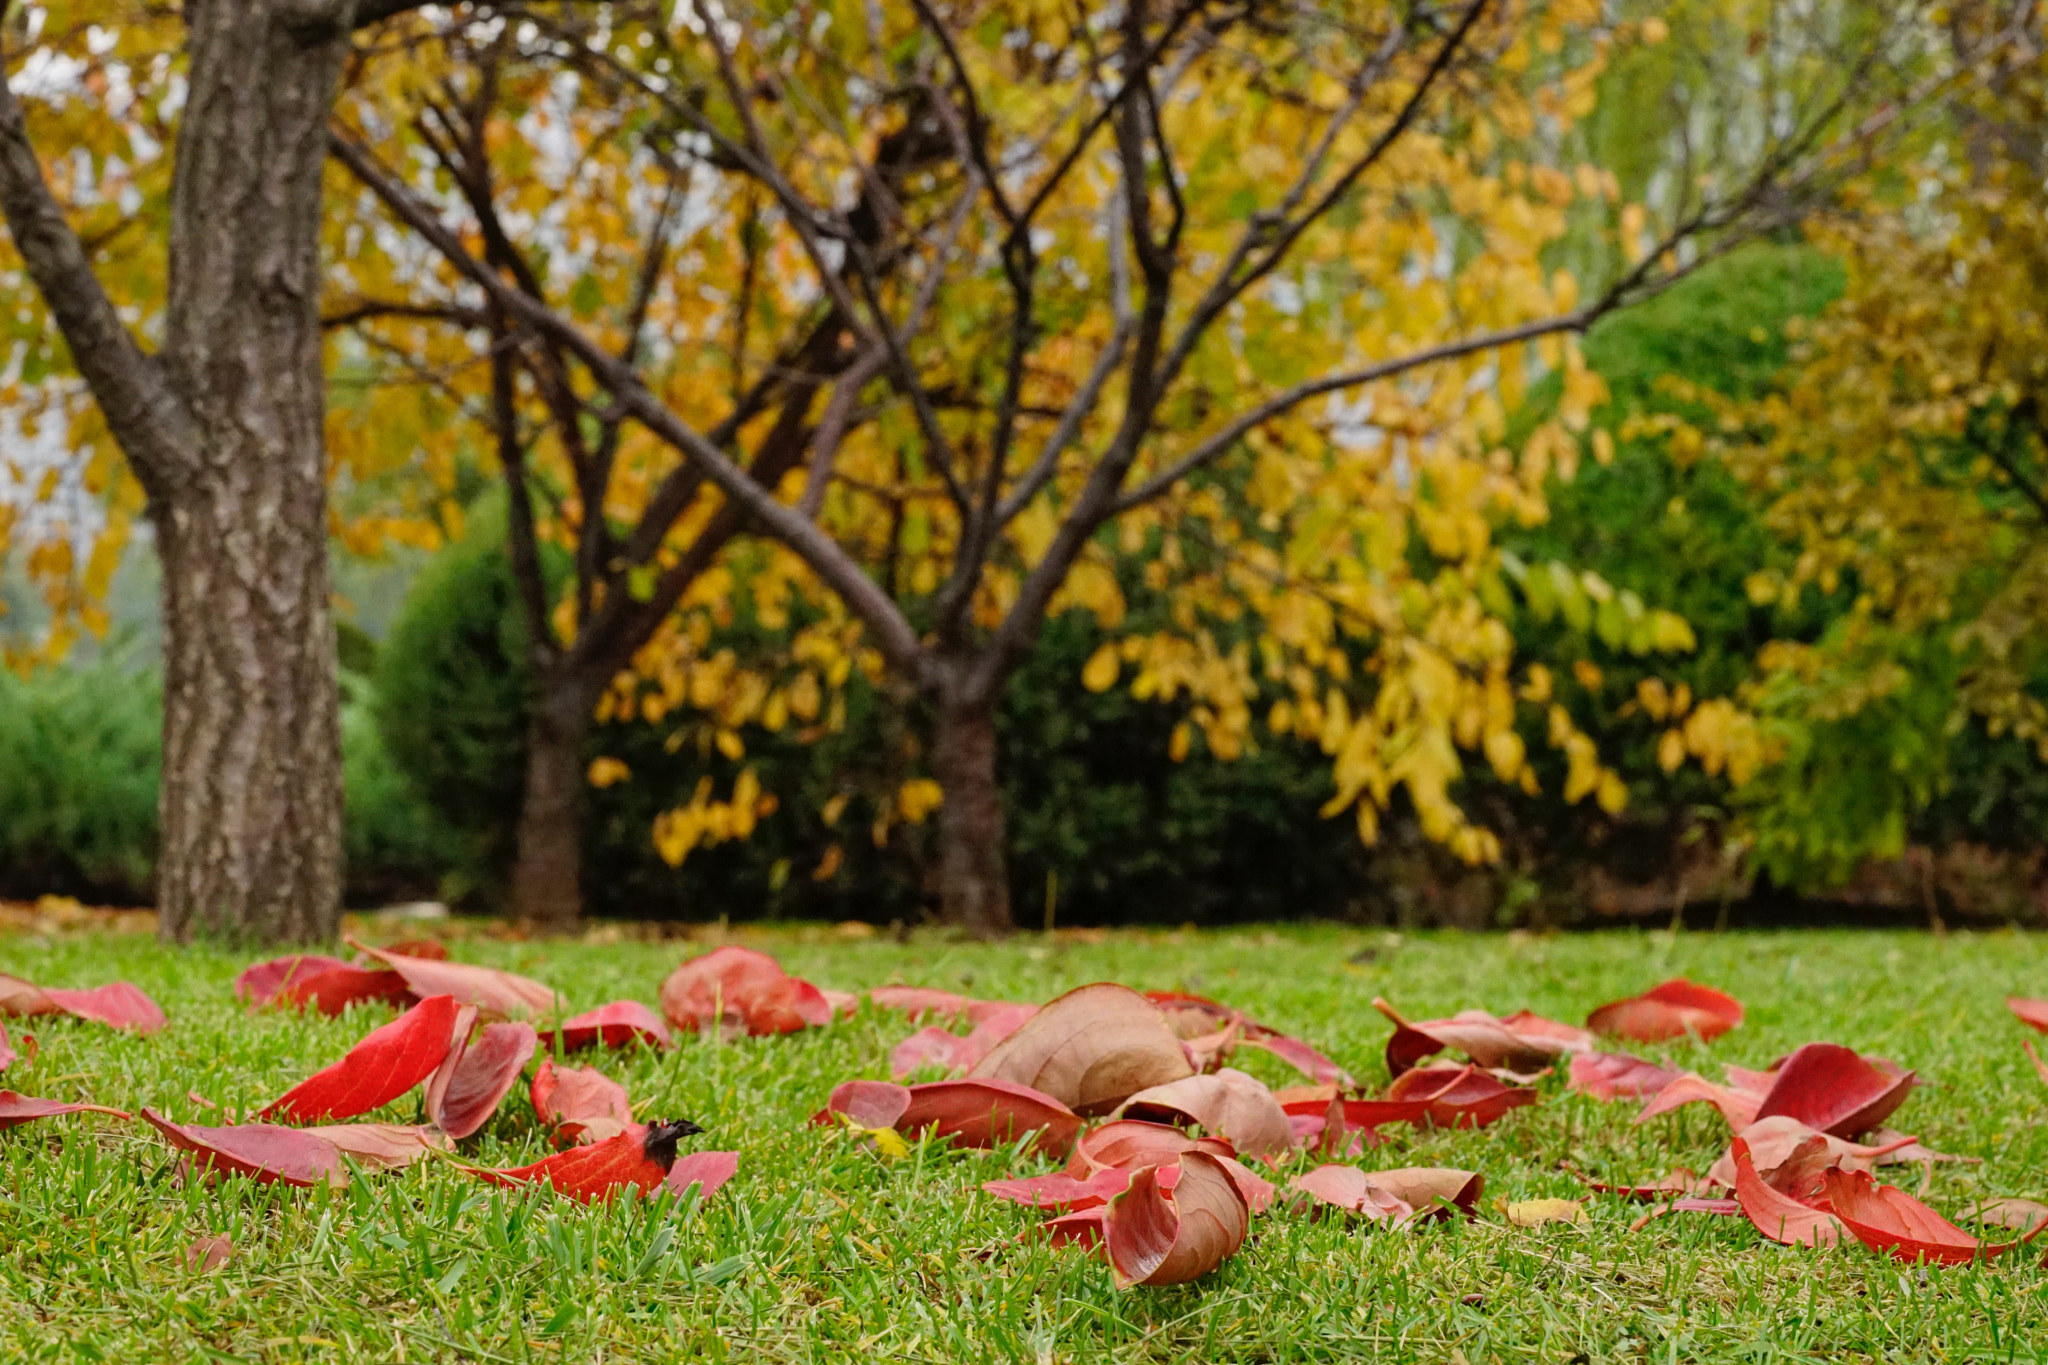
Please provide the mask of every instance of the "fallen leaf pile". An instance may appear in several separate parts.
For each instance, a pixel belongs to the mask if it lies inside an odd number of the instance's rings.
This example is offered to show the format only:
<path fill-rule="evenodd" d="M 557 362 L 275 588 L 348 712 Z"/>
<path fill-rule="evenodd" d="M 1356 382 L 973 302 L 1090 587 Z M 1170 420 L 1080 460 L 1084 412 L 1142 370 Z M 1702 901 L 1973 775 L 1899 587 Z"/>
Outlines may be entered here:
<path fill-rule="evenodd" d="M 980 1188 L 1031 1213 L 1018 1232 L 1101 1259 L 1118 1288 L 1186 1283 L 1211 1273 L 1246 1246 L 1260 1217 L 1342 1218 L 1399 1230 L 1441 1218 L 1490 1219 L 1534 1237 L 1588 1223 L 1587 1198 L 1499 1199 L 1482 1211 L 1483 1165 L 1374 1168 L 1365 1159 L 1398 1127 L 1443 1129 L 1478 1155 L 1492 1126 L 1541 1099 L 1540 1080 L 1562 1068 L 1565 1092 L 1593 1104 L 1633 1104 L 1638 1125 L 1705 1103 L 1728 1123 L 1728 1146 L 1702 1175 L 1682 1168 L 1637 1185 L 1580 1177 L 1590 1190 L 1647 1204 L 1636 1225 L 1681 1212 L 1745 1219 L 1765 1240 L 1808 1249 L 1859 1243 L 1901 1261 L 1955 1265 L 2007 1253 L 2048 1231 L 2048 1206 L 2014 1198 L 1981 1205 L 1971 1217 L 2019 1234 L 2002 1241 L 1976 1236 L 1875 1174 L 1887 1165 L 1920 1164 L 1959 1161 L 1887 1126 L 1920 1082 L 1915 1071 L 1833 1042 L 1812 1041 L 1756 1070 L 1724 1063 L 1718 1079 L 1603 1047 L 1603 1040 L 1710 1043 L 1742 1025 L 1743 1005 L 1708 986 L 1677 979 L 1593 1010 L 1582 1027 L 1534 1014 L 1472 1010 L 1411 1022 L 1384 999 L 1373 1003 L 1393 1026 L 1383 1051 L 1389 1082 L 1375 1094 L 1317 1048 L 1208 997 L 1093 982 L 1043 1003 L 984 1000 L 917 986 L 871 989 L 865 1001 L 920 1026 L 887 1052 L 888 1079 L 853 1077 L 831 1088 L 810 1123 L 887 1161 L 931 1141 L 1003 1154 L 1023 1167 Z M 672 1048 L 675 1031 L 763 1039 L 831 1025 L 862 1002 L 790 975 L 767 953 L 727 945 L 682 962 L 660 987 L 660 1011 L 623 999 L 566 1018 L 557 992 L 525 976 L 448 960 L 437 945 L 365 946 L 353 961 L 303 953 L 251 965 L 234 984 L 251 1009 L 397 1007 L 397 1014 L 241 1122 L 185 1123 L 147 1105 L 138 1112 L 194 1176 L 314 1187 L 436 1159 L 480 1181 L 595 1203 L 627 1189 L 706 1199 L 737 1175 L 738 1152 L 679 1150 L 697 1124 L 637 1119 L 627 1087 L 598 1067 L 565 1063 L 566 1054 L 600 1048 Z M 0 1015 L 63 1014 L 145 1034 L 166 1027 L 162 1011 L 126 982 L 75 991 L 0 976 Z M 488 1168 L 459 1158 L 456 1148 L 503 1114 L 498 1133 L 526 1125 L 546 1153 L 524 1165 Z M 70 1114 L 131 1115 L 101 1104 L 38 1098 L 0 1090 L 0 1129 Z M 1252 1050 L 1292 1065 L 1308 1082 L 1276 1090 L 1232 1062 Z M 419 1123 L 363 1120 L 417 1091 Z M 2009 1000 L 2021 1021 L 2048 1033 L 2048 1001 Z M 224 1263 L 234 1251 L 222 1238 L 188 1256 L 200 1270 Z M 0 1029 L 0 1070 L 36 1052 Z M 503 1108 L 523 1082 L 526 1102 Z"/>

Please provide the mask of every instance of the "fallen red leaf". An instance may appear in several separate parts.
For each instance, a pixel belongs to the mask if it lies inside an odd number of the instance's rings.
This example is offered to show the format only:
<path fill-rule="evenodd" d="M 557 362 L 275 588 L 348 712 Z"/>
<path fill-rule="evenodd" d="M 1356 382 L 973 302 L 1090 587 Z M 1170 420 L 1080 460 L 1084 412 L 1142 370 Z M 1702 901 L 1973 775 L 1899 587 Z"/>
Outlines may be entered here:
<path fill-rule="evenodd" d="M 1410 1070 L 1397 1077 L 1386 1093 L 1388 1102 L 1416 1101 L 1424 1103 L 1424 1118 L 1437 1127 L 1485 1127 L 1514 1109 L 1537 1102 L 1537 1092 L 1529 1087 L 1511 1086 L 1472 1065 L 1461 1068 L 1441 1067 Z"/>
<path fill-rule="evenodd" d="M 740 1154 L 733 1151 L 703 1151 L 676 1157 L 662 1185 L 681 1197 L 694 1185 L 697 1189 L 700 1202 L 707 1200 L 736 1174 Z"/>
<path fill-rule="evenodd" d="M 560 1127 L 563 1136 L 581 1142 L 603 1140 L 633 1125 L 629 1093 L 621 1083 L 593 1069 L 573 1067 L 556 1068 L 550 1058 L 544 1058 L 528 1092 L 537 1116 L 546 1127 Z"/>
<path fill-rule="evenodd" d="M 532 1026 L 524 1022 L 488 1023 L 474 1039 L 456 1038 L 428 1086 L 428 1116 L 453 1139 L 463 1139 L 481 1129 L 516 1082 L 538 1047 L 538 1037 Z"/>
<path fill-rule="evenodd" d="M 1615 1001 L 1593 1010 L 1586 1024 L 1592 1032 L 1627 1038 L 1639 1042 L 1659 1042 L 1691 1035 L 1708 1042 L 1742 1024 L 1744 1007 L 1730 995 L 1680 978 L 1664 982 L 1636 997 Z"/>
<path fill-rule="evenodd" d="M 347 1168 L 339 1147 L 309 1130 L 259 1123 L 216 1127 L 178 1124 L 145 1107 L 139 1115 L 157 1129 L 172 1146 L 193 1153 L 198 1165 L 242 1175 L 263 1183 L 279 1182 L 302 1187 L 323 1183 L 339 1186 L 347 1181 Z"/>
<path fill-rule="evenodd" d="M 1596 1100 L 1609 1101 L 1621 1098 L 1647 1098 L 1655 1096 L 1681 1076 L 1680 1072 L 1630 1055 L 1600 1052 L 1588 1052 L 1573 1056 L 1570 1062 L 1568 1090 L 1585 1094 Z"/>
<path fill-rule="evenodd" d="M 186 1270 L 198 1273 L 207 1273 L 226 1265 L 232 1257 L 234 1249 L 231 1239 L 221 1233 L 196 1238 L 185 1250 L 183 1259 Z"/>
<path fill-rule="evenodd" d="M 624 1047 L 636 1041 L 664 1048 L 674 1045 L 673 1035 L 661 1017 L 640 1001 L 622 1000 L 606 1004 L 562 1022 L 557 1032 L 544 1032 L 540 1036 L 543 1047 L 552 1050 L 558 1037 L 562 1051 L 569 1052 L 600 1045 L 613 1048 Z"/>
<path fill-rule="evenodd" d="M 1742 1212 L 1764 1237 L 1781 1244 L 1814 1247 L 1834 1245 L 1842 1236 L 1843 1224 L 1823 1203 L 1807 1203 L 1768 1185 L 1757 1172 L 1747 1143 L 1739 1136 L 1732 1142 L 1730 1152 L 1735 1170 L 1735 1198 Z"/>
<path fill-rule="evenodd" d="M 490 1184 L 511 1187 L 542 1182 L 566 1197 L 587 1203 L 602 1199 L 629 1185 L 648 1193 L 661 1186 L 677 1162 L 676 1145 L 681 1138 L 703 1131 L 689 1121 L 649 1125 L 635 1124 L 625 1132 L 592 1145 L 574 1148 L 519 1168 L 462 1168 Z"/>
<path fill-rule="evenodd" d="M 1296 1178 L 1289 1187 L 1328 1204 L 1377 1220 L 1389 1220 L 1398 1227 L 1419 1220 L 1447 1218 L 1454 1208 L 1471 1218 L 1484 1187 L 1483 1175 L 1457 1169 L 1412 1167 L 1370 1172 L 1342 1164 L 1324 1164 Z"/>
<path fill-rule="evenodd" d="M 1863 1145 L 1820 1132 L 1795 1119 L 1781 1116 L 1759 1120 L 1738 1133 L 1735 1140 L 1744 1143 L 1757 1174 L 1770 1186 L 1797 1199 L 1808 1199 L 1819 1192 L 1821 1171 L 1832 1166 L 1850 1170 L 1869 1170 L 1885 1157 L 1914 1145 L 1914 1138 L 1901 1136 L 1885 1144 Z M 1737 1171 L 1732 1142 L 1729 1150 L 1709 1169 L 1706 1179 L 1726 1189 L 1735 1187 Z"/>
<path fill-rule="evenodd" d="M 18 1059 L 19 1054 L 10 1041 L 4 1026 L 0 1026 L 0 1071 L 4 1071 Z M 24 1035 L 24 1046 L 32 1046 L 33 1040 L 28 1035 Z"/>
<path fill-rule="evenodd" d="M 1317 1082 L 1350 1088 L 1355 1082 L 1342 1068 L 1307 1043 L 1265 1025 L 1228 1006 L 1206 997 L 1173 991 L 1147 991 L 1145 997 L 1161 1007 L 1186 1048 L 1212 1065 L 1228 1056 L 1233 1048 L 1241 1046 L 1267 1051 Z"/>
<path fill-rule="evenodd" d="M 2037 1223 L 2018 1240 L 1994 1245 L 1969 1234 L 1902 1190 L 1877 1183 L 1868 1173 L 1830 1170 L 1824 1174 L 1827 1201 L 1842 1224 L 1864 1244 L 1902 1261 L 1954 1265 L 2001 1255 L 2029 1242 L 2048 1229 L 2048 1219 Z"/>
<path fill-rule="evenodd" d="M 1101 1206 L 1129 1185 L 1130 1171 L 1112 1166 L 1097 1170 L 1083 1180 L 1063 1172 L 1027 1178 L 983 1182 L 983 1190 L 996 1197 L 1039 1209 L 1079 1210 Z"/>
<path fill-rule="evenodd" d="M 349 1118 L 388 1103 L 432 1075 L 450 1051 L 458 1007 L 452 995 L 437 995 L 426 998 L 394 1020 L 371 1032 L 341 1059 L 307 1079 L 260 1111 L 258 1117 L 282 1116 L 302 1122 Z"/>
<path fill-rule="evenodd" d="M 1134 1170 L 1141 1166 L 1167 1164 L 1186 1151 L 1202 1151 L 1211 1155 L 1235 1157 L 1235 1150 L 1228 1141 L 1213 1136 L 1195 1137 L 1169 1125 L 1139 1120 L 1125 1119 L 1108 1122 L 1086 1131 L 1077 1141 L 1065 1174 L 1083 1181 L 1103 1169 Z"/>
<path fill-rule="evenodd" d="M 318 1125 L 298 1130 L 321 1138 L 367 1169 L 383 1171 L 403 1168 L 426 1156 L 429 1151 L 447 1152 L 452 1148 L 452 1139 L 439 1129 L 429 1126 L 376 1123 Z"/>
<path fill-rule="evenodd" d="M 1019 1007 L 1009 1002 L 974 999 L 953 992 L 930 988 L 901 986 L 884 986 L 868 990 L 867 997 L 877 1007 L 905 1012 L 914 1020 L 929 1014 L 967 1019 L 977 1024 L 994 1013 Z"/>
<path fill-rule="evenodd" d="M 1270 1090 L 1256 1078 L 1230 1067 L 1212 1074 L 1192 1076 L 1137 1092 L 1115 1111 L 1116 1117 L 1161 1122 L 1187 1121 L 1199 1124 L 1206 1132 L 1226 1138 L 1236 1150 L 1249 1156 L 1271 1158 L 1292 1148 L 1296 1139 L 1288 1116 Z"/>
<path fill-rule="evenodd" d="M 1240 1248 L 1249 1229 L 1249 1206 L 1219 1160 L 1202 1152 L 1187 1152 L 1172 1166 L 1142 1168 L 1132 1174 L 1129 1186 L 1106 1205 L 1103 1218 L 1103 1246 L 1118 1288 L 1186 1283 L 1211 1272 Z"/>
<path fill-rule="evenodd" d="M 735 945 L 726 945 L 679 965 L 662 984 L 659 994 L 664 1015 L 678 1028 L 694 1032 L 713 1024 L 752 1036 L 783 1034 L 832 1023 L 835 1010 L 815 985 L 788 975 L 770 955 Z"/>
<path fill-rule="evenodd" d="M 1063 1155 L 1071 1148 L 1082 1124 L 1080 1118 L 1057 1099 L 1024 1086 L 998 1080 L 969 1078 L 905 1087 L 883 1082 L 853 1081 L 836 1087 L 824 1108 L 811 1121 L 829 1124 L 834 1114 L 842 1114 L 864 1129 L 893 1128 L 908 1135 L 928 1129 L 957 1146 L 988 1149 L 1004 1146 L 1035 1130 L 1039 1135 L 1033 1150 Z"/>
<path fill-rule="evenodd" d="M 970 1079 L 999 1080 L 1031 1088 L 1056 1099 L 1077 1114 L 1095 1115 L 1108 1112 L 1137 1092 L 1194 1074 L 1174 1031 L 1160 1007 L 1125 986 L 1099 982 L 1073 990 L 1047 1004 L 970 1070 Z"/>
<path fill-rule="evenodd" d="M 304 975 L 282 986 L 266 1003 L 275 1006 L 310 1006 L 329 1017 L 339 1016 L 354 1004 L 377 1003 L 408 1006 L 417 999 L 405 977 L 393 970 L 361 968 L 349 963 Z"/>
<path fill-rule="evenodd" d="M 423 998 L 445 994 L 453 997 L 458 1004 L 475 1005 L 485 1018 L 499 1019 L 544 1014 L 556 1007 L 558 996 L 552 988 L 516 974 L 475 965 L 434 960 L 366 946 L 350 938 L 347 943 L 400 975 L 412 994 Z"/>
<path fill-rule="evenodd" d="M 2025 1025 L 2048 1034 L 2048 1000 L 2015 997 L 2007 997 L 2006 1003 L 2011 1012 Z"/>
<path fill-rule="evenodd" d="M 10 1090 L 0 1090 L 0 1131 L 37 1119 L 82 1112 L 96 1112 L 131 1120 L 131 1115 L 117 1109 L 89 1103 L 70 1103 L 22 1095 Z"/>
<path fill-rule="evenodd" d="M 147 994 L 128 982 L 116 982 L 89 989 L 43 988 L 16 977 L 0 974 L 0 1015 L 27 1016 L 59 1013 L 148 1035 L 167 1026 L 163 1012 Z"/>
<path fill-rule="evenodd" d="M 1562 1056 L 1592 1047 L 1593 1037 L 1584 1031 L 1524 1012 L 1503 1019 L 1481 1010 L 1467 1010 L 1447 1019 L 1409 1023 L 1384 999 L 1375 998 L 1374 1006 L 1396 1026 L 1387 1043 L 1385 1057 L 1390 1074 L 1397 1077 L 1427 1058 L 1447 1049 L 1459 1050 L 1478 1066 L 1525 1072 L 1540 1070 Z"/>
<path fill-rule="evenodd" d="M 965 1072 L 981 1061 L 995 1046 L 1013 1033 L 1038 1011 L 1035 1005 L 1005 1005 L 984 1013 L 981 1021 L 964 1038 L 938 1026 L 925 1026 L 890 1051 L 891 1073 L 900 1081 L 926 1066 L 937 1066 L 949 1071 Z"/>
<path fill-rule="evenodd" d="M 1849 1139 L 1877 1127 L 1904 1102 L 1916 1082 L 1915 1073 L 1894 1071 L 1862 1057 L 1849 1048 L 1829 1043 L 1810 1043 L 1794 1051 L 1777 1070 L 1777 1078 L 1755 1111 L 1758 1119 L 1780 1116 L 1793 1117 L 1813 1128 Z"/>
<path fill-rule="evenodd" d="M 1717 1086 L 1694 1073 L 1688 1072 L 1665 1084 L 1640 1111 L 1633 1122 L 1638 1124 L 1692 1102 L 1707 1102 L 1713 1104 L 1733 1129 L 1744 1129 L 1756 1120 L 1758 1109 L 1767 1091 L 1746 1088 L 1738 1085 Z"/>
<path fill-rule="evenodd" d="M 237 975 L 232 986 L 236 997 L 254 1007 L 268 1003 L 285 986 L 321 972 L 336 968 L 347 968 L 349 964 L 338 958 L 316 954 L 292 954 L 252 964 Z"/>

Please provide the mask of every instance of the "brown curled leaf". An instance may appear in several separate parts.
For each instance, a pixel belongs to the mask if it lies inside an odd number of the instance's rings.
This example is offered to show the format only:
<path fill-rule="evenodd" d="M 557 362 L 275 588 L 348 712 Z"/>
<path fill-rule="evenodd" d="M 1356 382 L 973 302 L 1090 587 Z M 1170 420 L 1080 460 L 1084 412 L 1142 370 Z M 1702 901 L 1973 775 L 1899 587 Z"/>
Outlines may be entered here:
<path fill-rule="evenodd" d="M 1078 1115 L 1105 1114 L 1138 1092 L 1195 1074 L 1161 1008 L 1128 988 L 1108 982 L 1076 988 L 1046 1005 L 970 1070 L 969 1079 L 995 1080 L 1025 1086 L 1052 1097 Z"/>
<path fill-rule="evenodd" d="M 1294 1146 L 1294 1131 L 1288 1116 L 1270 1090 L 1256 1078 L 1230 1067 L 1211 1074 L 1192 1076 L 1137 1092 L 1115 1111 L 1115 1117 L 1162 1122 L 1192 1122 L 1200 1125 L 1206 1132 L 1226 1138 L 1238 1152 L 1251 1157 L 1271 1158 Z"/>
<path fill-rule="evenodd" d="M 1483 1127 L 1492 1124 L 1514 1109 L 1537 1102 L 1537 1092 L 1525 1087 L 1511 1086 L 1471 1065 L 1463 1068 L 1425 1068 L 1403 1072 L 1388 1089 L 1386 1100 L 1397 1102 L 1411 1101 L 1424 1104 L 1423 1118 L 1436 1127 Z"/>
<path fill-rule="evenodd" d="M 1235 1184 L 1218 1159 L 1201 1152 L 1187 1152 L 1171 1166 L 1142 1168 L 1132 1174 L 1129 1186 L 1106 1206 L 1103 1221 L 1103 1247 L 1119 1288 L 1187 1283 L 1210 1273 L 1241 1247 L 1249 1228 L 1249 1208 Z"/>
<path fill-rule="evenodd" d="M 1462 1052 L 1475 1064 L 1486 1069 L 1502 1068 L 1518 1072 L 1537 1072 L 1560 1057 L 1591 1048 L 1594 1039 L 1588 1032 L 1522 1011 L 1505 1019 L 1480 1010 L 1467 1010 L 1449 1018 L 1412 1023 L 1404 1019 L 1386 1000 L 1375 998 L 1373 1005 L 1396 1026 L 1388 1041 L 1385 1057 L 1389 1073 L 1397 1078 L 1429 1057 L 1448 1049 Z"/>

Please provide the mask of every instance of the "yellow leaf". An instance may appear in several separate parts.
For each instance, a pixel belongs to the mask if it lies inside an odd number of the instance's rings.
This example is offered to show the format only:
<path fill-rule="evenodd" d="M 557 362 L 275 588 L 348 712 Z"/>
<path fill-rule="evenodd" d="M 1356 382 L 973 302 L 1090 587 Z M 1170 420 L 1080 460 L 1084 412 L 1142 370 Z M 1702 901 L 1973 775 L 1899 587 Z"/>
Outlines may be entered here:
<path fill-rule="evenodd" d="M 1585 1220 L 1582 1200 L 1555 1198 L 1546 1198 L 1506 1203 L 1503 1210 L 1508 1221 L 1515 1226 L 1529 1228 L 1551 1223 L 1582 1224 Z"/>
<path fill-rule="evenodd" d="M 1091 656 L 1082 670 L 1082 681 L 1089 691 L 1098 693 L 1106 691 L 1116 683 L 1120 672 L 1121 663 L 1116 645 L 1104 642 Z"/>
<path fill-rule="evenodd" d="M 939 783 L 929 778 L 915 778 L 903 783 L 897 795 L 897 809 L 903 820 L 911 824 L 920 824 L 943 802 L 943 791 Z"/>
<path fill-rule="evenodd" d="M 629 779 L 631 774 L 627 765 L 620 760 L 607 756 L 593 760 L 588 771 L 588 780 L 591 785 L 600 788 L 606 788 Z"/>

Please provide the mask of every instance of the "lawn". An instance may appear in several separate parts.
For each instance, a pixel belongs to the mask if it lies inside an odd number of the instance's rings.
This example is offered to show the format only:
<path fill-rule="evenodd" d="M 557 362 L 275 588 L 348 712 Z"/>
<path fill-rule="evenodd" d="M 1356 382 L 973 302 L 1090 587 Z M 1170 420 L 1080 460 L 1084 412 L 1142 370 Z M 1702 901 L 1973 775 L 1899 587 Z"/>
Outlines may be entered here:
<path fill-rule="evenodd" d="M 629 1200 L 589 1209 L 539 1192 L 488 1189 L 440 1161 L 323 1190 L 177 1180 L 172 1155 L 148 1128 L 92 1114 L 44 1120 L 0 1134 L 0 1358 L 43 1360 L 625 1361 L 678 1359 L 955 1361 L 2048 1360 L 2048 1276 L 2037 1253 L 1949 1271 L 1902 1266 L 1855 1246 L 1814 1253 L 1765 1244 L 1744 1220 L 1678 1214 L 1631 1233 L 1638 1207 L 1600 1195 L 1583 1227 L 1511 1228 L 1493 1200 L 1584 1194 L 1567 1166 L 1626 1180 L 1709 1163 L 1725 1143 L 1725 1125 L 1704 1105 L 1632 1127 L 1632 1104 L 1595 1104 L 1547 1078 L 1542 1101 L 1479 1133 L 1397 1130 L 1363 1165 L 1453 1164 L 1487 1176 L 1483 1218 L 1402 1232 L 1272 1210 L 1219 1273 L 1185 1288 L 1116 1292 L 1102 1264 L 1025 1236 L 1033 1216 L 979 1192 L 981 1181 L 1040 1166 L 1031 1159 L 914 1145 L 904 1161 L 805 1122 L 839 1079 L 886 1076 L 886 1051 L 915 1026 L 867 1007 L 831 1028 L 780 1038 L 604 1054 L 593 1062 L 625 1081 L 644 1115 L 692 1118 L 709 1131 L 693 1145 L 740 1149 L 740 1174 L 701 1209 Z M 820 985 L 851 989 L 898 981 L 1030 1001 L 1097 979 L 1210 994 L 1309 1040 L 1375 1085 L 1388 1026 L 1369 1004 L 1384 994 L 1412 1018 L 1523 1007 L 1576 1022 L 1592 1006 L 1680 973 L 1731 991 L 1749 1006 L 1747 1024 L 1714 1045 L 1642 1049 L 1717 1076 L 1720 1059 L 1758 1067 L 1807 1040 L 1830 1039 L 1916 1067 L 1926 1080 L 1893 1122 L 1936 1148 L 1984 1160 L 1938 1168 L 1928 1202 L 1955 1211 L 1981 1195 L 2048 1195 L 2048 1093 L 2026 1061 L 2004 995 L 2048 993 L 2048 940 L 2023 935 L 1826 933 L 1458 937 L 1319 927 L 1032 937 L 999 947 L 796 928 L 745 937 Z M 4 1075 L 13 1090 L 217 1123 L 191 1096 L 251 1109 L 336 1057 L 389 1010 L 367 1007 L 339 1019 L 244 1013 L 229 989 L 246 956 L 164 950 L 143 935 L 92 933 L 0 938 L 0 969 L 51 986 L 131 979 L 165 1006 L 171 1027 L 145 1039 L 59 1018 L 28 1020 L 41 1054 Z M 652 1002 L 663 975 L 698 945 L 655 941 L 505 942 L 475 932 L 451 945 L 453 957 L 516 969 L 562 989 L 577 1009 L 627 996 Z M 520 1090 L 461 1156 L 507 1166 L 544 1154 Z M 209 1232 L 229 1235 L 235 1258 L 212 1274 L 185 1269 L 183 1249 Z M 1241 1051 L 1235 1063 L 1276 1085 L 1299 1079 L 1266 1055 Z M 376 1117 L 415 1120 L 411 1096 Z M 1917 1168 L 1890 1177 L 1917 1189 Z"/>

